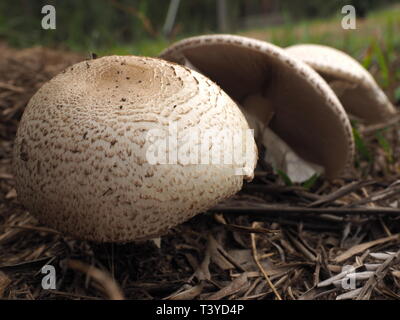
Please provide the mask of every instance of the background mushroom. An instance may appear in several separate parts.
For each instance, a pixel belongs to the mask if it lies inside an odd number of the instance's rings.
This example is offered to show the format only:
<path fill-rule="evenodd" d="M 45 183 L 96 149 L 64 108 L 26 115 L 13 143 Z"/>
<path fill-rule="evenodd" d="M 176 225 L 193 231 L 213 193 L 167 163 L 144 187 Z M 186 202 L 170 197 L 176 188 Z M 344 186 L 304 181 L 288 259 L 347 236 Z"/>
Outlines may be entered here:
<path fill-rule="evenodd" d="M 328 83 L 337 95 L 348 113 L 368 123 L 375 123 L 384 121 L 395 114 L 395 108 L 382 90 L 381 90 L 372 76 L 359 62 L 347 54 L 337 49 L 326 46 L 310 44 L 301 44 L 285 48 L 288 53 L 304 61 L 317 71 Z"/>
<path fill-rule="evenodd" d="M 149 148 L 155 144 L 148 137 L 150 130 L 166 130 L 171 122 L 177 125 L 177 143 L 166 146 L 172 154 L 179 151 L 186 133 L 194 129 L 201 131 L 231 129 L 236 131 L 249 129 L 246 120 L 235 103 L 212 81 L 192 70 L 158 59 L 130 56 L 111 56 L 76 64 L 46 83 L 31 99 L 24 113 L 18 129 L 14 150 L 14 165 L 17 191 L 20 201 L 43 223 L 79 238 L 91 240 L 120 242 L 151 238 L 203 211 L 235 193 L 241 188 L 244 179 L 252 179 L 256 158 L 256 149 L 253 137 L 249 142 L 250 150 L 234 150 L 238 153 L 250 152 L 250 163 L 244 176 L 235 174 L 237 168 L 236 163 L 186 164 L 177 158 L 176 164 L 151 163 L 148 159 Z"/>
<path fill-rule="evenodd" d="M 188 66 L 196 69 L 217 83 L 236 101 L 240 104 L 252 128 L 256 130 L 259 141 L 264 140 L 268 156 L 274 158 L 273 161 L 287 171 L 292 158 L 302 158 L 304 162 L 296 164 L 289 177 L 294 181 L 304 180 L 316 171 L 311 168 L 322 167 L 327 177 L 332 178 L 342 174 L 347 166 L 352 164 L 354 149 L 351 125 L 343 108 L 334 93 L 320 76 L 301 60 L 294 58 L 282 49 L 269 43 L 245 37 L 230 35 L 205 35 L 185 39 L 174 44 L 160 54 L 161 58 Z"/>

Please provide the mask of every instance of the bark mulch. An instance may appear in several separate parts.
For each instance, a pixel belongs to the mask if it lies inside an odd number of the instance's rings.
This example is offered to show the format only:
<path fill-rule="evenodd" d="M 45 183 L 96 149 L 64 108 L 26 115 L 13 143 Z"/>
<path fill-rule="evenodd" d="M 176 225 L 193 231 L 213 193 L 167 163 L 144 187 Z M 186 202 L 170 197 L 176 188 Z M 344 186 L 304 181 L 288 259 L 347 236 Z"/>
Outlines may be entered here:
<path fill-rule="evenodd" d="M 12 49 L 0 43 L 0 298 L 9 299 L 217 299 L 400 299 L 400 210 L 399 206 L 400 176 L 398 116 L 387 123 L 370 127 L 356 124 L 359 136 L 357 140 L 358 153 L 354 171 L 347 177 L 328 182 L 321 178 L 306 186 L 285 184 L 281 177 L 274 175 L 267 169 L 258 169 L 254 181 L 245 185 L 242 191 L 233 198 L 169 231 L 160 241 L 123 244 L 97 244 L 73 239 L 38 223 L 18 202 L 12 173 L 11 152 L 18 122 L 29 99 L 41 85 L 68 66 L 85 58 L 73 53 L 37 47 L 21 50 Z M 46 264 L 55 266 L 57 273 L 57 290 L 43 290 L 41 268 Z"/>

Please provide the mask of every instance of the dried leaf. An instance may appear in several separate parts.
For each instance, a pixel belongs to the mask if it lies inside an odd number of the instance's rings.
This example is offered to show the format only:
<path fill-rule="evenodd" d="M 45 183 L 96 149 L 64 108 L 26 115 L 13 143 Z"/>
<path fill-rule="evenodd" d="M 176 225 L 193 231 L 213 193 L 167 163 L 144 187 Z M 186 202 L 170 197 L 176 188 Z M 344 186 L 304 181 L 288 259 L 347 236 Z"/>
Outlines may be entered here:
<path fill-rule="evenodd" d="M 364 243 L 354 246 L 348 250 L 336 257 L 334 260 L 337 264 L 343 262 L 351 257 L 364 251 L 374 246 L 388 242 L 393 241 L 399 241 L 400 239 L 400 234 L 396 234 L 391 236 L 379 239 Z"/>
<path fill-rule="evenodd" d="M 245 287 L 249 285 L 248 281 L 248 277 L 246 271 L 239 276 L 239 277 L 234 280 L 227 286 L 223 288 L 217 292 L 208 297 L 209 300 L 219 300 L 225 297 L 236 293 L 243 289 Z"/>

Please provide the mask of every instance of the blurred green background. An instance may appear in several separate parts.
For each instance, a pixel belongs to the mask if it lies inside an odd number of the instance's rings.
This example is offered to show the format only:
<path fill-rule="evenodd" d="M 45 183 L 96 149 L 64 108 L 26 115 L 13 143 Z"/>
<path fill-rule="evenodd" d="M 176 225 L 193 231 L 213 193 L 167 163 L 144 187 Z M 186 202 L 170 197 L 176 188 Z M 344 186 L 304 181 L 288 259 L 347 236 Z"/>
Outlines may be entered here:
<path fill-rule="evenodd" d="M 268 41 L 283 47 L 296 43 L 317 43 L 329 45 L 348 52 L 363 63 L 366 68 L 376 67 L 375 75 L 382 86 L 395 94 L 391 84 L 400 81 L 400 68 L 397 64 L 400 47 L 400 0 L 307 0 L 114 0 L 7 0 L 0 3 L 0 40 L 16 47 L 25 47 L 39 45 L 77 51 L 87 55 L 92 52 L 102 55 L 109 54 L 135 54 L 152 56 L 156 55 L 170 43 L 188 36 L 207 33 L 235 33 Z M 41 28 L 42 15 L 41 10 L 45 4 L 52 4 L 56 10 L 56 30 L 45 30 Z M 343 5 L 352 4 L 356 9 L 357 19 L 357 29 L 344 30 L 340 23 L 345 15 L 341 13 Z M 174 4 L 178 4 L 176 12 L 168 27 L 167 19 L 168 12 Z"/>
<path fill-rule="evenodd" d="M 378 40 L 382 37 L 388 38 L 389 44 L 398 46 L 400 17 L 400 7 L 393 6 L 399 0 L 310 0 L 306 1 L 298 0 L 187 0 L 175 1 L 179 4 L 175 18 L 169 30 L 165 30 L 168 9 L 174 1 L 167 0 L 37 0 L 1 0 L 0 5 L 0 39 L 7 41 L 11 46 L 24 47 L 41 44 L 45 46 L 58 47 L 84 52 L 115 53 L 132 53 L 148 55 L 156 54 L 171 41 L 195 34 L 223 32 L 230 33 L 240 33 L 271 41 L 283 46 L 298 42 L 315 42 L 331 44 L 353 52 L 359 49 L 357 42 L 363 44 L 374 39 Z M 357 11 L 358 30 L 342 30 L 341 25 L 341 8 L 348 4 L 354 5 Z M 42 15 L 41 8 L 48 3 L 55 6 L 57 14 L 57 30 L 42 30 L 41 25 Z M 374 19 L 367 28 L 364 23 L 365 17 Z"/>

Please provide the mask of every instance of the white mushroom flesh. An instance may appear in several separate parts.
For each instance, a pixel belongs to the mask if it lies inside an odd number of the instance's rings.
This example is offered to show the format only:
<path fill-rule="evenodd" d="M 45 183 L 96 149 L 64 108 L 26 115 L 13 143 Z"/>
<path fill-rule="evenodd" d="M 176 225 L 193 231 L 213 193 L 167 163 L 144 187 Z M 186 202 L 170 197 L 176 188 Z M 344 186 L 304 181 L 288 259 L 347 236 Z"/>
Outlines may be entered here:
<path fill-rule="evenodd" d="M 275 172 L 282 171 L 289 177 L 292 182 L 299 183 L 306 181 L 316 174 L 324 174 L 324 167 L 314 164 L 303 159 L 299 156 L 278 136 L 268 127 L 268 122 L 262 122 L 262 116 L 258 116 L 248 111 L 253 109 L 249 103 L 252 101 L 258 101 L 254 99 L 246 99 L 244 105 L 239 105 L 247 120 L 250 127 L 254 129 L 255 134 L 254 135 L 257 142 L 262 144 L 266 151 L 263 159 L 261 160 L 270 165 L 271 165 Z M 256 108 L 256 110 L 264 110 L 261 108 Z M 272 117 L 273 113 L 268 114 Z M 257 100 L 260 102 L 263 100 Z"/>
<path fill-rule="evenodd" d="M 41 222 L 81 239 L 100 241 L 122 242 L 154 238 L 176 225 L 205 210 L 240 190 L 244 179 L 251 179 L 257 156 L 254 140 L 250 140 L 250 162 L 242 176 L 234 174 L 237 168 L 236 163 L 186 163 L 179 157 L 175 163 L 150 163 L 148 153 L 153 143 L 147 136 L 151 130 L 167 131 L 172 122 L 177 126 L 176 142 L 168 145 L 169 156 L 174 156 L 185 144 L 185 134 L 197 129 L 201 132 L 231 130 L 249 130 L 246 120 L 233 100 L 214 83 L 202 75 L 187 68 L 158 59 L 130 56 L 112 56 L 82 62 L 72 66 L 45 84 L 31 99 L 24 113 L 18 129 L 14 150 L 14 168 L 19 199 Z"/>

